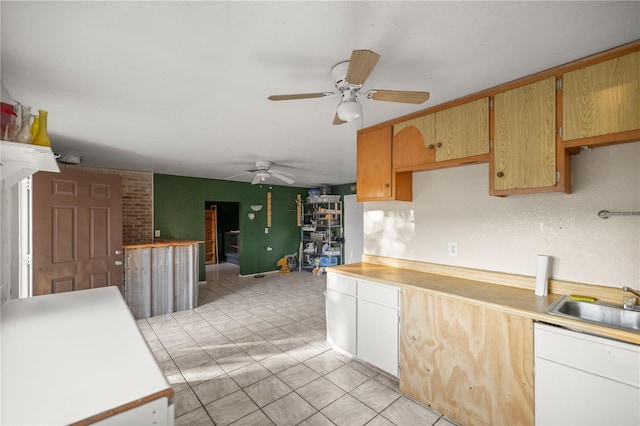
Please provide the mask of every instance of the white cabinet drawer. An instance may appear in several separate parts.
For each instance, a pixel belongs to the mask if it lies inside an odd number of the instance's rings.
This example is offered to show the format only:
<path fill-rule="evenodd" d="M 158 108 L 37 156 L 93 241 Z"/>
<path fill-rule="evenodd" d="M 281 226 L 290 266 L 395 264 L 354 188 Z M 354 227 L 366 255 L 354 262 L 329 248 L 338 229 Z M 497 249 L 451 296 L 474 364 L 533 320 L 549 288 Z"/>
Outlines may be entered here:
<path fill-rule="evenodd" d="M 557 327 L 536 323 L 535 328 L 535 347 L 536 357 L 546 359 L 558 363 L 571 366 L 580 370 L 612 379 L 637 388 L 640 387 L 640 346 L 572 331 Z"/>
<path fill-rule="evenodd" d="M 327 289 L 352 296 L 356 296 L 356 287 L 357 287 L 355 279 L 335 274 L 329 273 L 327 275 Z"/>
<path fill-rule="evenodd" d="M 358 298 L 397 309 L 399 308 L 399 289 L 395 287 L 385 285 L 366 281 L 358 280 Z"/>

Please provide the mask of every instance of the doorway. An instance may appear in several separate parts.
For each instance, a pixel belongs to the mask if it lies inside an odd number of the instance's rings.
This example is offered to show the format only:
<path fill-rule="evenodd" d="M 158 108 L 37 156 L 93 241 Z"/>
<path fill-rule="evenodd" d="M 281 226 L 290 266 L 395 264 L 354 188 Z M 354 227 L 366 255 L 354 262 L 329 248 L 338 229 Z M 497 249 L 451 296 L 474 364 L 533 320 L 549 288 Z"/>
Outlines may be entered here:
<path fill-rule="evenodd" d="M 215 252 L 217 256 L 217 262 L 207 262 L 205 257 L 205 264 L 213 264 L 227 262 L 231 262 L 239 264 L 238 250 L 240 214 L 240 202 L 205 201 L 205 241 L 210 240 L 215 240 L 211 252 Z M 213 227 L 207 217 L 212 215 L 211 211 L 215 211 L 215 227 Z M 206 228 L 209 227 L 215 233 L 215 237 L 211 237 L 210 232 Z M 206 250 L 210 250 L 205 245 Z"/>
<path fill-rule="evenodd" d="M 205 210 L 205 265 L 214 264 L 219 263 L 219 254 L 217 240 L 217 207 L 213 204 L 210 208 Z"/>

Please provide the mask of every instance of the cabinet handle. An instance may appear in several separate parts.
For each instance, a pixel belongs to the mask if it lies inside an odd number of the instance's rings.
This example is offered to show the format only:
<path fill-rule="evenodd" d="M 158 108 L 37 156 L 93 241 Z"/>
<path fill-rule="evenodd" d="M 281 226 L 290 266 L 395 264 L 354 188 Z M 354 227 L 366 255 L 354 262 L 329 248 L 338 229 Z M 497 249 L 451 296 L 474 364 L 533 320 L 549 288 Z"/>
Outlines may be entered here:
<path fill-rule="evenodd" d="M 500 178 L 504 177 L 504 173 L 503 172 L 499 172 L 495 175 Z"/>
<path fill-rule="evenodd" d="M 442 143 L 438 142 L 436 145 L 436 147 L 440 148 L 441 146 L 442 148 Z"/>
<path fill-rule="evenodd" d="M 389 183 L 385 183 L 384 186 L 386 188 L 390 187 L 390 184 Z"/>
<path fill-rule="evenodd" d="M 429 149 L 434 149 L 434 145 L 432 144 L 430 144 L 426 147 Z"/>

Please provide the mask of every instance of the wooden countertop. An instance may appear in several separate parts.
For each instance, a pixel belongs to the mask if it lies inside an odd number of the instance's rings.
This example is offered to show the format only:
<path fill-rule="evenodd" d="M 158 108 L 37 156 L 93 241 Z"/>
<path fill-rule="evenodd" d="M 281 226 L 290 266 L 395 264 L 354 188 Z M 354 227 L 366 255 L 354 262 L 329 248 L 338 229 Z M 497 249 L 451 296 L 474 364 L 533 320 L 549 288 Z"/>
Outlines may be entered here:
<path fill-rule="evenodd" d="M 123 249 L 131 249 L 148 248 L 159 247 L 176 246 L 180 246 L 198 244 L 204 243 L 204 241 L 194 240 L 156 240 L 153 242 L 147 243 L 133 244 L 123 245 Z"/>
<path fill-rule="evenodd" d="M 428 273 L 371 263 L 355 263 L 328 268 L 327 272 L 358 278 L 362 278 L 379 283 L 395 285 L 400 288 L 410 288 L 429 292 L 461 301 L 489 307 L 505 312 L 527 317 L 536 320 L 606 337 L 640 345 L 640 333 L 635 333 L 569 319 L 548 314 L 545 309 L 560 295 L 552 294 L 542 297 L 535 295 L 533 290 L 483 282 L 437 274 Z"/>
<path fill-rule="evenodd" d="M 1 372 L 1 424 L 14 425 L 72 424 L 78 422 L 90 423 L 162 397 L 172 398 L 173 392 L 149 349 L 117 287 L 107 287 L 19 299 L 10 299 L 1 308 Z"/>

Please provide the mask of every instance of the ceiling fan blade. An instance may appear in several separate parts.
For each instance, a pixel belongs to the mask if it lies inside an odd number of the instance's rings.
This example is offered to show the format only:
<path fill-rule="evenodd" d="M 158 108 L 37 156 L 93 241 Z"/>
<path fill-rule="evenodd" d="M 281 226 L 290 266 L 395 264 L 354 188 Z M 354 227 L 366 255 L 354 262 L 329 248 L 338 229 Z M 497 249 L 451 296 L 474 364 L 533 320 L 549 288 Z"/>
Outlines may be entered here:
<path fill-rule="evenodd" d="M 287 172 L 286 172 L 279 170 L 270 169 L 270 173 L 273 174 L 287 175 L 288 176 L 295 177 L 294 174 Z"/>
<path fill-rule="evenodd" d="M 242 176 L 249 173 L 249 171 L 247 171 L 245 172 L 230 176 L 224 178 L 224 180 L 229 180 L 237 177 Z"/>
<path fill-rule="evenodd" d="M 261 182 L 262 180 L 260 174 L 256 174 L 254 178 L 251 183 L 253 185 Z"/>
<path fill-rule="evenodd" d="M 383 90 L 374 89 L 366 92 L 366 97 L 370 99 L 382 101 L 396 102 L 417 104 L 421 104 L 429 99 L 429 92 L 409 91 Z"/>
<path fill-rule="evenodd" d="M 335 94 L 332 92 L 319 92 L 315 93 L 294 94 L 278 95 L 272 95 L 267 98 L 272 101 L 293 100 L 304 99 L 315 98 L 319 98 L 332 96 Z"/>
<path fill-rule="evenodd" d="M 364 84 L 380 57 L 380 55 L 369 50 L 354 50 L 351 56 L 346 77 L 346 81 L 350 84 L 360 86 Z"/>
<path fill-rule="evenodd" d="M 271 176 L 272 176 L 285 182 L 286 183 L 290 184 L 294 183 L 294 180 L 290 179 L 290 178 L 275 172 L 271 171 Z"/>
<path fill-rule="evenodd" d="M 334 115 L 333 125 L 340 125 L 346 123 L 346 121 L 341 120 L 336 111 L 335 117 Z"/>

